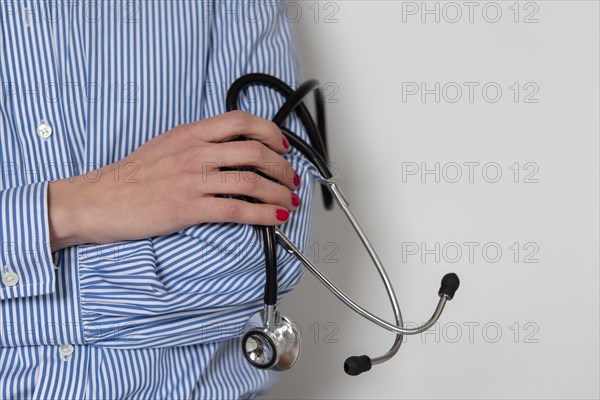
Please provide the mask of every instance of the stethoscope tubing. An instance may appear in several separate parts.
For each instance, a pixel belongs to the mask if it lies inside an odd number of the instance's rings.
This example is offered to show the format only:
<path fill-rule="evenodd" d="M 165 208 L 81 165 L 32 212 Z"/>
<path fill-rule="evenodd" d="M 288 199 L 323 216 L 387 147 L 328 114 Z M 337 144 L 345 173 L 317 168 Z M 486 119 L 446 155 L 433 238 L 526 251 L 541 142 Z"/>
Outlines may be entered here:
<path fill-rule="evenodd" d="M 375 324 L 396 334 L 393 345 L 384 355 L 370 359 L 370 364 L 378 364 L 388 360 L 396 354 L 402 343 L 402 336 L 419 334 L 432 327 L 440 317 L 447 301 L 452 299 L 453 294 L 458 286 L 458 278 L 456 278 L 456 289 L 439 292 L 440 298 L 432 316 L 426 323 L 414 328 L 405 327 L 396 295 L 386 270 L 351 209 L 349 204 L 334 180 L 328 165 L 324 134 L 323 98 L 318 82 L 313 80 L 305 82 L 295 91 L 279 79 L 265 74 L 248 74 L 235 81 L 228 92 L 226 103 L 228 112 L 237 109 L 238 94 L 249 85 L 262 85 L 276 90 L 286 98 L 285 102 L 273 119 L 293 146 L 309 160 L 320 174 L 319 181 L 329 189 L 323 191 L 326 207 L 330 208 L 333 197 L 335 199 L 356 232 L 375 265 L 387 293 L 395 318 L 395 324 L 388 322 L 360 306 L 340 289 L 315 266 L 283 233 L 279 228 L 267 226 L 261 227 L 265 244 L 266 278 L 264 303 L 267 327 L 271 322 L 277 301 L 277 274 L 276 243 L 280 244 L 293 255 L 325 286 L 341 301 L 353 311 Z M 292 112 L 296 112 L 304 126 L 314 147 L 283 126 L 284 121 Z M 318 114 L 318 129 L 303 102 L 304 98 L 314 90 Z"/>

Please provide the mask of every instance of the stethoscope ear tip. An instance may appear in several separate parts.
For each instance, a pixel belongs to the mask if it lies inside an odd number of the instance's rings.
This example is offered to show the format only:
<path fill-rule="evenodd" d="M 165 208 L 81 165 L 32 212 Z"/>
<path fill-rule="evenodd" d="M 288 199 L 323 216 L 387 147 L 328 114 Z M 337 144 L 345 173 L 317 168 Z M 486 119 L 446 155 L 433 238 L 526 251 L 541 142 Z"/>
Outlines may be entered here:
<path fill-rule="evenodd" d="M 344 369 L 345 373 L 352 376 L 356 376 L 362 373 L 370 370 L 372 366 L 371 360 L 369 356 L 364 355 L 362 356 L 354 356 L 348 357 L 344 363 Z"/>
<path fill-rule="evenodd" d="M 456 291 L 457 291 L 460 285 L 460 281 L 458 276 L 454 273 L 449 273 L 444 276 L 441 282 L 441 285 L 438 294 L 441 296 L 445 296 L 448 300 L 452 300 Z"/>

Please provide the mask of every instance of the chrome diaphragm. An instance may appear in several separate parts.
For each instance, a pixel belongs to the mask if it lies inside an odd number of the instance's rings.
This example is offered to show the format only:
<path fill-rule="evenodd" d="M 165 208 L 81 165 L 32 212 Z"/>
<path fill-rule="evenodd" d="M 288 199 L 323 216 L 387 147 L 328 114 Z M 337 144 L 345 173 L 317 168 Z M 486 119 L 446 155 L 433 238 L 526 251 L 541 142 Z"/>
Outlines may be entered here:
<path fill-rule="evenodd" d="M 254 314 L 248 321 L 246 327 L 246 333 L 242 338 L 242 350 L 245 357 L 253 366 L 262 369 L 271 369 L 279 371 L 283 371 L 292 367 L 299 357 L 301 341 L 299 333 L 297 329 L 288 318 L 273 310 L 270 320 L 265 317 L 265 311 L 260 311 Z"/>

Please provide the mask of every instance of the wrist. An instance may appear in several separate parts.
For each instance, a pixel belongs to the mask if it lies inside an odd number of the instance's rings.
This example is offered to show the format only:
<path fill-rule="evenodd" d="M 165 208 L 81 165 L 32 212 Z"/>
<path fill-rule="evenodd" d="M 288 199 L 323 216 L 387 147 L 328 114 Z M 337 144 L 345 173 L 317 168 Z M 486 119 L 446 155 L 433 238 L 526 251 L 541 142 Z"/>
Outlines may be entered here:
<path fill-rule="evenodd" d="M 91 242 L 86 227 L 88 225 L 86 221 L 87 215 L 85 209 L 86 205 L 85 194 L 86 187 L 81 182 L 78 176 L 76 177 L 50 182 L 48 186 L 48 217 L 51 247 L 52 252 L 68 247 Z"/>

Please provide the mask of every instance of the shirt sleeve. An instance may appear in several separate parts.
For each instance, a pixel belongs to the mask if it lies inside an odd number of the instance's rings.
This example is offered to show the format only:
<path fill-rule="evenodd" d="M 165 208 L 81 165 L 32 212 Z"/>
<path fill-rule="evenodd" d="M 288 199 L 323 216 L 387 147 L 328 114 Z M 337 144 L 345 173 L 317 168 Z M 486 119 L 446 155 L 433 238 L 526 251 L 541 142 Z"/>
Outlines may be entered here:
<path fill-rule="evenodd" d="M 249 225 L 229 224 L 202 224 L 185 229 L 170 235 L 139 241 L 100 246 L 79 246 L 77 259 L 83 335 L 87 344 L 120 348 L 138 348 L 186 345 L 224 340 L 241 334 L 250 315 L 262 308 L 265 269 L 262 237 L 258 228 Z M 232 18 L 232 7 L 244 6 L 245 2 L 231 1 L 209 12 L 211 28 L 203 95 L 203 119 L 225 112 L 225 92 L 237 78 L 252 71 L 274 75 L 293 87 L 302 82 L 289 24 L 282 16 L 281 9 L 269 1 L 254 10 L 262 13 L 254 18 Z M 294 149 L 284 155 L 301 177 L 302 183 L 298 191 L 302 205 L 281 228 L 286 235 L 303 250 L 307 247 L 313 196 L 313 166 Z M 275 91 L 257 87 L 246 91 L 240 104 L 242 110 L 271 119 L 284 101 Z M 303 268 L 298 260 L 278 246 L 278 279 L 280 295 L 290 291 L 300 280 Z M 287 123 L 289 128 L 308 141 L 307 134 L 297 119 L 293 116 Z"/>
<path fill-rule="evenodd" d="M 48 216 L 47 199 L 48 182 L 42 182 L 0 191 L 0 273 L 2 278 L 0 284 L 0 300 L 43 295 L 54 292 L 55 284 L 55 269 L 50 248 Z"/>

